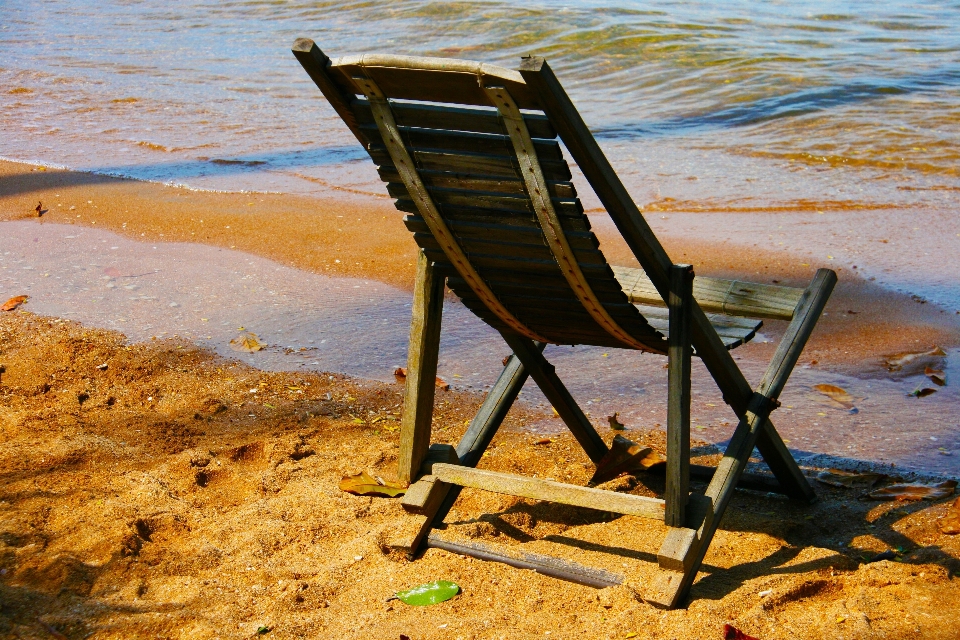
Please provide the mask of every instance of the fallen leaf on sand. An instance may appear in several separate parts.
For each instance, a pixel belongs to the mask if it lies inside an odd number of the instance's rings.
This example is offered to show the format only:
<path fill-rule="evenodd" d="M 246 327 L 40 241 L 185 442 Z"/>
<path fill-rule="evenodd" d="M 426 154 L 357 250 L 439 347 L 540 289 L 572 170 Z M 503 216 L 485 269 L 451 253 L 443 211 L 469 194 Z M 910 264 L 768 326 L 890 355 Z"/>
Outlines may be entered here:
<path fill-rule="evenodd" d="M 911 363 L 919 358 L 928 357 L 941 357 L 946 356 L 946 352 L 938 346 L 934 346 L 932 350 L 921 352 L 912 352 L 896 354 L 891 356 L 887 356 L 884 360 L 884 364 L 890 372 L 899 371 Z"/>
<path fill-rule="evenodd" d="M 876 500 L 914 501 L 919 500 L 936 500 L 952 496 L 958 483 L 952 479 L 941 483 L 932 485 L 912 484 L 897 484 L 882 488 L 869 493 L 867 497 Z"/>
<path fill-rule="evenodd" d="M 931 368 L 932 367 L 926 366 L 924 372 L 924 374 L 933 382 L 939 386 L 945 386 L 945 376 L 943 371 Z"/>
<path fill-rule="evenodd" d="M 29 296 L 22 295 L 13 297 L 6 301 L 0 309 L 0 311 L 10 311 L 15 309 L 22 304 L 28 300 Z"/>
<path fill-rule="evenodd" d="M 615 412 L 612 416 L 606 416 L 609 423 L 611 429 L 616 430 L 625 430 L 625 425 L 619 421 L 619 412 Z"/>
<path fill-rule="evenodd" d="M 393 372 L 397 382 L 403 382 L 406 380 L 407 372 L 406 368 L 399 367 Z M 445 391 L 449 390 L 449 383 L 448 383 L 439 377 L 435 377 L 435 387 L 441 390 Z"/>
<path fill-rule="evenodd" d="M 389 497 L 394 497 L 405 494 L 406 489 L 397 483 L 385 481 L 382 484 L 365 472 L 353 475 L 347 475 L 342 478 L 338 486 L 341 490 L 354 495 L 379 495 Z"/>
<path fill-rule="evenodd" d="M 957 498 L 948 510 L 947 515 L 937 523 L 941 532 L 947 535 L 955 535 L 960 534 L 960 498 Z"/>
<path fill-rule="evenodd" d="M 552 440 L 549 438 L 544 438 L 538 440 L 534 442 L 534 445 L 544 445 L 551 444 Z"/>
<path fill-rule="evenodd" d="M 443 602 L 452 598 L 460 592 L 460 587 L 455 583 L 449 581 L 440 580 L 424 584 L 409 590 L 397 592 L 396 597 L 406 604 L 416 606 L 427 606 Z"/>
<path fill-rule="evenodd" d="M 729 624 L 724 624 L 724 640 L 759 640 L 755 637 L 747 634 Z"/>
<path fill-rule="evenodd" d="M 856 399 L 852 396 L 844 389 L 835 385 L 825 384 L 818 384 L 813 386 L 813 389 L 825 395 L 834 401 L 849 409 L 854 407 Z"/>
<path fill-rule="evenodd" d="M 937 392 L 937 389 L 933 388 L 919 388 L 907 395 L 913 396 L 919 398 L 925 397 Z"/>
<path fill-rule="evenodd" d="M 262 350 L 264 346 L 255 334 L 250 332 L 244 332 L 237 337 L 230 341 L 229 345 L 232 350 L 240 352 L 256 352 Z"/>
<path fill-rule="evenodd" d="M 618 434 L 614 438 L 610 451 L 605 455 L 597 465 L 596 472 L 590 480 L 589 485 L 600 484 L 616 477 L 622 473 L 633 471 L 646 471 L 657 464 L 665 462 L 666 458 L 650 448 L 637 444 Z"/>
<path fill-rule="evenodd" d="M 820 482 L 827 485 L 844 488 L 868 488 L 873 486 L 879 481 L 886 477 L 884 474 L 874 473 L 859 473 L 846 471 L 838 469 L 829 469 L 818 474 L 816 479 Z"/>
<path fill-rule="evenodd" d="M 38 201 L 38 205 L 35 209 L 38 215 L 38 217 L 42 217 L 44 211 L 42 206 L 42 202 Z"/>

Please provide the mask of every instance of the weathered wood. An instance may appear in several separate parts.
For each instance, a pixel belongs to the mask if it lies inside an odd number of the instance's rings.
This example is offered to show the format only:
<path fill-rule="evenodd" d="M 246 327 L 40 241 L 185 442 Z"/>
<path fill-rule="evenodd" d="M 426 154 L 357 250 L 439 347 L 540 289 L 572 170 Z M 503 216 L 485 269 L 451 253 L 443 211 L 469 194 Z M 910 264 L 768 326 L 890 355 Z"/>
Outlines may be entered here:
<path fill-rule="evenodd" d="M 458 189 L 466 191 L 475 191 L 493 194 L 521 196 L 525 195 L 523 183 L 519 179 L 503 177 L 487 176 L 481 174 L 420 170 L 421 178 L 426 186 L 431 187 Z M 578 197 L 576 190 L 572 182 L 557 181 L 548 181 L 547 184 L 552 197 L 570 199 Z M 402 182 L 399 173 L 391 166 L 378 167 L 378 172 L 383 182 Z"/>
<path fill-rule="evenodd" d="M 409 486 L 401 501 L 401 506 L 409 513 L 423 515 L 438 509 L 446 494 L 443 488 L 450 486 L 438 481 L 434 475 L 425 475 Z"/>
<path fill-rule="evenodd" d="M 682 527 L 689 494 L 691 364 L 692 347 L 690 332 L 690 313 L 693 299 L 692 286 L 694 275 L 692 265 L 673 265 L 670 274 L 668 361 L 667 439 L 667 451 L 665 497 L 665 525 L 673 527 Z"/>
<path fill-rule="evenodd" d="M 729 315 L 757 318 L 790 319 L 803 292 L 802 288 L 760 284 L 734 280 L 696 276 L 693 285 L 693 295 L 704 312 L 719 312 Z M 660 306 L 664 304 L 661 296 L 650 280 L 641 269 L 613 266 L 612 270 L 632 303 Z"/>
<path fill-rule="evenodd" d="M 462 466 L 474 467 L 480 460 L 519 394 L 528 377 L 528 373 L 519 359 L 514 356 L 510 356 L 495 384 L 491 389 L 458 445 L 456 451 Z M 444 483 L 436 482 L 429 490 L 429 494 L 422 499 L 424 520 L 407 547 L 407 553 L 412 558 L 419 552 L 431 528 L 444 519 L 458 496 L 461 488 Z M 540 353 L 545 348 L 545 343 L 536 343 L 535 347 Z"/>
<path fill-rule="evenodd" d="M 366 147 L 369 142 L 362 132 L 351 107 L 356 98 L 350 89 L 346 89 L 339 74 L 329 74 L 330 60 L 316 45 L 312 40 L 305 38 L 299 38 L 293 43 L 292 52 L 327 100 L 362 145 Z"/>
<path fill-rule="evenodd" d="M 460 172 L 497 177 L 502 177 L 520 179 L 520 174 L 511 157 L 480 153 L 415 150 L 410 153 L 416 161 L 418 168 L 434 171 Z M 570 181 L 572 176 L 568 164 L 563 161 L 548 160 L 542 162 L 545 178 L 552 181 Z M 372 146 L 366 150 L 375 163 L 381 166 L 395 166 L 385 148 L 381 146 Z"/>
<path fill-rule="evenodd" d="M 730 500 L 762 430 L 768 422 L 769 413 L 777 406 L 777 400 L 827 302 L 836 282 L 836 275 L 832 270 L 820 269 L 801 298 L 796 312 L 743 417 L 737 427 L 725 453 L 705 493 L 713 505 L 697 528 L 696 536 L 691 540 L 683 530 L 671 530 L 662 550 L 687 569 L 682 573 L 665 571 L 658 575 L 647 599 L 656 604 L 670 608 L 678 605 L 691 585 L 726 507 Z M 678 537 L 682 537 L 687 541 L 680 545 Z"/>
<path fill-rule="evenodd" d="M 538 573 L 563 580 L 597 588 L 604 588 L 618 585 L 624 583 L 624 577 L 604 570 L 584 566 L 554 557 L 513 550 L 497 549 L 478 542 L 455 542 L 445 540 L 436 534 L 431 534 L 426 542 L 428 547 L 445 550 L 460 555 L 464 555 L 488 561 L 500 562 L 517 568 L 536 571 Z"/>
<path fill-rule="evenodd" d="M 526 244 L 544 246 L 542 232 L 538 227 L 532 226 L 527 227 L 499 224 L 493 222 L 481 223 L 470 221 L 449 221 L 448 226 L 459 238 L 489 242 L 501 242 L 513 244 Z M 599 251 L 599 242 L 592 232 L 566 232 L 572 247 L 578 250 L 593 251 Z M 421 219 L 408 216 L 404 219 L 407 229 L 415 233 L 429 233 L 429 229 Z M 611 290 L 620 291 L 619 286 L 614 290 L 611 286 Z M 565 285 L 563 289 L 570 290 Z"/>
<path fill-rule="evenodd" d="M 533 214 L 533 208 L 527 196 L 514 196 L 461 190 L 457 189 L 443 189 L 434 187 L 427 190 L 437 204 L 467 207 L 480 207 L 488 209 L 516 212 L 527 214 Z M 583 215 L 582 205 L 575 199 L 558 199 L 552 199 L 558 211 L 565 216 L 579 216 Z M 413 199 L 403 184 L 387 183 L 387 189 L 391 197 L 398 199 Z"/>
<path fill-rule="evenodd" d="M 422 251 L 418 253 L 417 271 L 414 292 L 403 411 L 401 418 L 400 448 L 398 459 L 398 478 L 401 482 L 408 483 L 415 479 L 428 449 L 430 441 L 441 323 L 444 283 L 436 274 L 428 257 Z"/>
<path fill-rule="evenodd" d="M 523 228 L 535 226 L 535 219 L 531 213 L 501 209 L 444 205 L 443 210 L 444 219 L 453 222 L 459 221 L 508 225 Z M 588 232 L 591 228 L 588 218 L 581 214 L 565 216 L 561 212 L 561 221 L 567 231 L 580 232 Z M 396 200 L 395 207 L 399 210 L 420 216 L 411 201 L 403 200 Z M 618 284 L 618 289 L 623 290 Z"/>
<path fill-rule="evenodd" d="M 494 156 L 511 157 L 510 138 L 505 135 L 450 131 L 433 129 L 422 129 L 398 127 L 404 143 L 411 152 L 415 150 L 478 153 Z M 559 145 L 555 140 L 538 140 L 531 142 L 538 154 L 542 154 L 545 160 L 557 162 L 564 160 Z M 361 130 L 373 145 L 384 145 L 383 140 L 375 124 L 361 126 Z"/>
<path fill-rule="evenodd" d="M 503 331 L 502 336 L 542 391 L 592 461 L 596 464 L 607 454 L 608 448 L 556 374 L 554 367 L 544 357 L 531 340 Z"/>
<path fill-rule="evenodd" d="M 369 55 L 347 56 L 334 61 L 333 68 L 339 71 L 349 80 L 356 76 L 366 75 L 374 80 L 388 98 L 469 105 L 488 106 L 489 102 L 480 84 L 480 80 L 507 87 L 515 96 L 522 109 L 539 110 L 536 97 L 526 86 L 523 80 L 515 71 L 489 64 L 451 59 L 402 56 Z M 356 94 L 363 94 L 358 87 Z"/>
<path fill-rule="evenodd" d="M 398 102 L 391 105 L 398 124 L 405 127 L 411 127 L 494 134 L 505 134 L 506 132 L 496 110 L 489 108 L 467 108 L 444 105 L 430 105 Z M 524 120 L 533 137 L 543 139 L 556 139 L 556 132 L 545 116 L 536 114 L 524 114 Z M 368 100 L 358 99 L 351 105 L 360 125 L 375 123 Z"/>
<path fill-rule="evenodd" d="M 446 464 L 435 464 L 434 475 L 441 481 L 460 486 L 485 490 L 491 492 L 623 514 L 656 519 L 663 519 L 664 501 L 658 499 L 579 486 L 523 476 Z"/>
<path fill-rule="evenodd" d="M 371 78 L 355 78 L 370 102 L 377 122 L 393 163 L 397 168 L 409 192 L 415 195 L 415 201 L 420 214 L 428 225 L 434 238 L 440 242 L 446 258 L 475 293 L 500 320 L 520 335 L 543 341 L 544 339 L 517 320 L 496 298 L 459 245 L 419 177 L 415 164 L 403 144 L 387 100 L 382 91 Z"/>

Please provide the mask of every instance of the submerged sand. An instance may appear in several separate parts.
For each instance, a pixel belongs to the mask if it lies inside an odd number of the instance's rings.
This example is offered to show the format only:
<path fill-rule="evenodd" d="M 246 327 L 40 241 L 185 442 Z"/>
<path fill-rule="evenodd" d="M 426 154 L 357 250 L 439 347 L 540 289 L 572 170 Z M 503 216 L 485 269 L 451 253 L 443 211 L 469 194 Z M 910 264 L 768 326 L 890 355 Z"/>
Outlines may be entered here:
<path fill-rule="evenodd" d="M 389 477 L 396 463 L 401 386 L 317 373 L 266 373 L 174 340 L 128 344 L 121 335 L 19 310 L 0 315 L 0 423 L 4 432 L 0 448 L 0 636 L 15 638 L 255 638 L 390 638 L 720 638 L 728 622 L 758 638 L 957 638 L 955 606 L 960 596 L 960 536 L 942 535 L 937 524 L 951 502 L 878 503 L 861 499 L 862 490 L 816 486 L 821 502 L 809 506 L 742 490 L 734 497 L 685 610 L 659 611 L 642 601 L 664 528 L 655 522 L 465 490 L 442 536 L 555 554 L 627 575 L 626 585 L 598 590 L 434 549 L 412 563 L 391 548 L 409 531 L 410 521 L 396 499 L 352 496 L 337 489 L 341 475 L 362 470 Z M 484 463 L 487 468 L 585 483 L 593 467 L 568 434 L 541 445 L 518 425 L 537 416 L 515 408 Z M 456 442 L 481 398 L 476 393 L 443 392 L 438 399 L 436 426 L 439 441 Z M 453 580 L 463 589 L 458 598 L 430 607 L 411 607 L 389 598 L 394 592 L 437 579 Z M 649 495 L 662 489 L 662 480 L 639 474 L 610 482 L 607 489 Z M 628 436 L 663 451 L 662 432 L 629 431 Z M 876 553 L 893 549 L 896 559 L 867 563 Z"/>

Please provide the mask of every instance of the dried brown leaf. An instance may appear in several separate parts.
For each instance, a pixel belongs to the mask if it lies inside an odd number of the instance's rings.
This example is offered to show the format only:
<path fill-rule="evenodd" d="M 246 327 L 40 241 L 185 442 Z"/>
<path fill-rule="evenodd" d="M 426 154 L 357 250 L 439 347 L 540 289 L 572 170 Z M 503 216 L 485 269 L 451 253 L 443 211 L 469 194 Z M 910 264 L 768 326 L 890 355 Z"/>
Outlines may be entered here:
<path fill-rule="evenodd" d="M 848 409 L 853 408 L 857 400 L 843 388 L 829 384 L 818 384 L 813 386 L 813 389 L 823 394 Z"/>
<path fill-rule="evenodd" d="M 611 429 L 616 430 L 625 430 L 625 425 L 619 421 L 619 412 L 615 412 L 612 416 L 606 416 Z"/>
<path fill-rule="evenodd" d="M 393 372 L 397 382 L 405 382 L 407 375 L 407 370 L 403 367 L 399 367 Z M 449 383 L 448 383 L 439 377 L 435 377 L 435 387 L 444 391 L 449 390 Z"/>
<path fill-rule="evenodd" d="M 344 476 L 338 485 L 341 490 L 354 495 L 378 495 L 388 497 L 394 497 L 405 494 L 406 489 L 401 484 L 385 481 L 382 484 L 365 472 L 357 474 Z"/>
<path fill-rule="evenodd" d="M 601 484 L 618 476 L 623 473 L 634 471 L 646 471 L 655 465 L 665 462 L 666 458 L 649 447 L 642 446 L 618 434 L 615 436 L 609 452 L 601 460 L 597 465 L 596 471 L 590 481 L 591 485 Z"/>
<path fill-rule="evenodd" d="M 15 309 L 22 304 L 28 300 L 29 296 L 24 295 L 13 297 L 6 301 L 0 309 L 0 311 L 10 311 Z"/>
<path fill-rule="evenodd" d="M 878 482 L 886 477 L 886 474 L 874 473 L 863 473 L 851 472 L 838 469 L 829 469 L 818 474 L 816 479 L 820 482 L 827 485 L 844 488 L 868 488 L 873 486 Z"/>
<path fill-rule="evenodd" d="M 866 495 L 871 499 L 878 500 L 915 501 L 920 500 L 936 500 L 952 496 L 958 483 L 952 480 L 933 485 L 911 484 L 896 484 L 876 490 Z"/>
<path fill-rule="evenodd" d="M 927 366 L 924 370 L 924 374 L 933 382 L 939 386 L 945 386 L 945 376 L 943 371 Z"/>
<path fill-rule="evenodd" d="M 937 389 L 933 388 L 922 388 L 918 389 L 908 394 L 919 398 L 925 397 L 937 392 Z"/>
<path fill-rule="evenodd" d="M 265 345 L 259 341 L 258 337 L 253 332 L 244 332 L 229 342 L 231 350 L 241 352 L 246 352 L 250 353 L 259 351 L 263 349 Z"/>
<path fill-rule="evenodd" d="M 931 350 L 922 352 L 909 352 L 901 353 L 885 357 L 884 364 L 890 372 L 900 371 L 918 359 L 932 357 L 942 357 L 946 356 L 946 352 L 938 346 L 934 346 Z"/>

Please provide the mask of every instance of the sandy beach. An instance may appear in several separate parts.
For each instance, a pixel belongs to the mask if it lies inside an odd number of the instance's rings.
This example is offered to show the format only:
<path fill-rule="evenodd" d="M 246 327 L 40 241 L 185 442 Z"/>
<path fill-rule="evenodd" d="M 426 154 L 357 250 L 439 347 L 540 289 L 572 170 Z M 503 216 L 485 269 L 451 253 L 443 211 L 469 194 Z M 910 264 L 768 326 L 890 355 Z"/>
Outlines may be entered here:
<path fill-rule="evenodd" d="M 810 507 L 739 491 L 712 547 L 686 609 L 664 613 L 642 602 L 663 528 L 658 523 L 465 491 L 442 535 L 554 554 L 624 574 L 624 586 L 597 590 L 432 549 L 412 564 L 394 549 L 411 525 L 396 499 L 351 496 L 336 489 L 342 474 L 366 471 L 390 478 L 395 470 L 402 388 L 386 372 L 365 380 L 307 366 L 295 371 L 265 371 L 254 357 L 224 359 L 227 333 L 210 336 L 137 329 L 138 342 L 102 328 L 38 315 L 53 289 L 0 317 L 0 403 L 5 477 L 0 506 L 2 633 L 19 638 L 231 637 L 440 638 L 721 638 L 726 623 L 759 638 L 956 638 L 955 613 L 941 604 L 958 599 L 960 538 L 941 531 L 954 497 L 931 502 L 876 502 L 863 499 L 864 491 L 816 484 L 820 502 Z M 287 279 L 302 273 L 380 283 L 406 296 L 411 289 L 415 248 L 391 202 L 347 194 L 326 198 L 206 192 L 2 161 L 0 168 L 0 230 L 12 223 L 28 245 L 29 230 L 73 228 L 117 235 L 135 247 L 182 247 L 181 261 L 204 246 L 291 269 Z M 796 375 L 799 386 L 829 375 L 907 390 L 922 371 L 889 372 L 886 357 L 940 347 L 952 355 L 960 344 L 956 313 L 889 290 L 847 269 Z M 521 401 L 484 463 L 488 468 L 586 483 L 593 467 L 545 407 Z M 801 284 L 820 266 L 803 255 L 669 234 L 662 237 L 672 258 L 694 262 L 700 274 Z M 856 419 L 904 433 L 917 415 L 957 416 L 952 380 L 924 406 L 906 403 L 905 394 L 864 401 L 866 418 L 820 404 L 775 416 L 791 436 L 799 438 L 818 415 L 858 439 Z M 455 443 L 483 396 L 450 376 L 454 390 L 440 394 L 435 419 L 438 441 Z M 395 591 L 437 579 L 455 580 L 462 595 L 432 608 L 409 607 L 389 598 Z M 763 330 L 771 339 L 737 351 L 745 371 L 759 376 L 784 326 L 772 321 Z M 639 474 L 612 481 L 608 488 L 647 496 L 662 490 L 662 479 Z M 663 451 L 663 433 L 650 424 L 660 413 L 630 424 L 628 437 Z M 602 218 L 594 223 L 611 263 L 635 264 Z M 123 280 L 98 260 L 90 279 Z M 660 411 L 661 398 L 654 392 L 640 403 L 642 412 Z M 958 474 L 906 474 L 906 479 L 931 482 Z M 82 307 L 90 295 L 82 288 L 63 299 Z M 699 463 L 717 462 L 717 449 L 704 444 Z M 605 441 L 615 435 L 596 414 Z M 893 559 L 870 562 L 878 553 L 893 550 Z M 797 398 L 811 404 L 807 387 Z"/>
<path fill-rule="evenodd" d="M 863 490 L 816 485 L 820 502 L 805 506 L 751 492 L 738 492 L 704 564 L 689 607 L 665 613 L 642 602 L 663 526 L 655 522 L 466 491 L 450 515 L 442 536 L 554 554 L 626 575 L 625 585 L 599 590 L 432 549 L 412 564 L 392 548 L 411 525 L 396 499 L 347 495 L 336 488 L 342 474 L 364 471 L 389 477 L 396 460 L 401 386 L 317 373 L 265 373 L 172 339 L 131 345 L 123 336 L 17 310 L 0 316 L 3 486 L 0 498 L 0 634 L 12 638 L 414 638 L 722 638 L 725 623 L 758 638 L 956 638 L 954 608 L 960 582 L 960 536 L 941 533 L 954 498 L 931 502 L 877 502 L 862 499 Z M 538 416 L 521 409 L 512 411 L 484 467 L 585 483 L 593 468 L 569 435 L 556 435 L 543 445 L 519 425 Z M 481 399 L 479 394 L 449 391 L 440 394 L 434 425 L 439 441 L 455 442 Z M 458 583 L 460 596 L 432 607 L 412 607 L 390 599 L 394 592 L 440 578 Z M 603 487 L 647 496 L 662 489 L 662 479 L 639 474 L 615 479 Z M 629 432 L 630 437 L 663 451 L 663 432 Z M 698 462 L 714 462 L 718 456 L 702 449 Z M 893 559 L 868 562 L 886 550 Z"/>

